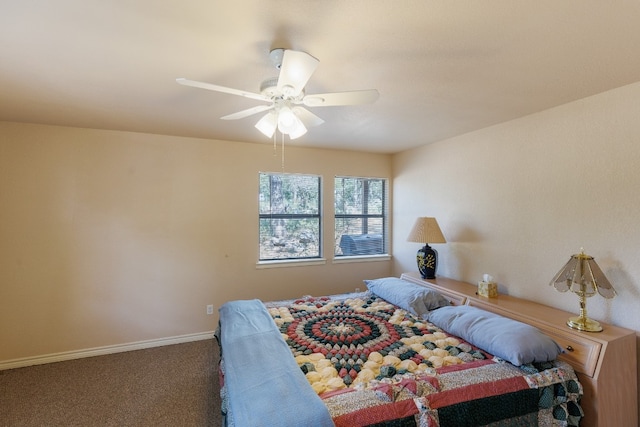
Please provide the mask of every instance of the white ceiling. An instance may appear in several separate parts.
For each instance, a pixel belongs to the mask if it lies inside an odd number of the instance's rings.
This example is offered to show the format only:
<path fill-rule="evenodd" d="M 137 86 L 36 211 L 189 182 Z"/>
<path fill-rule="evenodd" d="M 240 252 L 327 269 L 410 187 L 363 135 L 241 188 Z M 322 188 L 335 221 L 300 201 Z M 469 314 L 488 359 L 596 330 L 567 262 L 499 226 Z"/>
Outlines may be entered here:
<path fill-rule="evenodd" d="M 313 108 L 313 112 L 326 121 L 291 144 L 391 153 L 483 128 L 628 84 L 640 81 L 640 2 L 629 0 L 466 0 L 406 0 L 402 1 L 372 0 L 182 0 L 27 0 L 2 2 L 0 10 L 0 120 L 153 133 L 261 143 L 270 143 L 254 126 L 260 115 L 234 121 L 222 121 L 219 117 L 257 105 L 257 100 L 178 85 L 174 79 L 183 77 L 257 93 L 263 79 L 278 76 L 268 57 L 270 49 L 280 47 L 306 51 L 321 61 L 306 88 L 307 94 L 377 88 L 381 97 L 372 105 Z"/>

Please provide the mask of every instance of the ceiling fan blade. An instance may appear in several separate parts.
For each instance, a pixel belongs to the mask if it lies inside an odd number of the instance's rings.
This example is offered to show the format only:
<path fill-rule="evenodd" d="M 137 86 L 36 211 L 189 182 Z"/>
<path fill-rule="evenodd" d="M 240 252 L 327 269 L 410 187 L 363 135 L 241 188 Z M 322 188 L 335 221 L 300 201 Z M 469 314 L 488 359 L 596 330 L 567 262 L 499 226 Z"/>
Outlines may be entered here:
<path fill-rule="evenodd" d="M 277 87 L 286 95 L 294 97 L 301 93 L 320 61 L 305 52 L 289 50 L 284 51 Z"/>
<path fill-rule="evenodd" d="M 226 120 L 232 120 L 241 119 L 252 115 L 261 112 L 271 109 L 274 105 L 260 105 L 234 113 L 221 117 L 221 119 Z"/>
<path fill-rule="evenodd" d="M 374 89 L 366 90 L 326 93 L 322 94 L 310 94 L 305 96 L 302 101 L 303 104 L 310 107 L 333 106 L 367 104 L 375 102 L 379 97 L 379 92 Z"/>
<path fill-rule="evenodd" d="M 236 95 L 242 96 L 248 98 L 255 99 L 261 101 L 265 101 L 269 102 L 270 99 L 260 94 L 245 91 L 226 87 L 213 84 L 190 80 L 185 78 L 177 78 L 176 82 L 182 85 L 205 89 L 215 91 Z"/>
<path fill-rule="evenodd" d="M 320 125 L 325 121 L 311 112 L 304 108 L 299 106 L 296 106 L 291 109 L 298 117 L 307 128 Z"/>

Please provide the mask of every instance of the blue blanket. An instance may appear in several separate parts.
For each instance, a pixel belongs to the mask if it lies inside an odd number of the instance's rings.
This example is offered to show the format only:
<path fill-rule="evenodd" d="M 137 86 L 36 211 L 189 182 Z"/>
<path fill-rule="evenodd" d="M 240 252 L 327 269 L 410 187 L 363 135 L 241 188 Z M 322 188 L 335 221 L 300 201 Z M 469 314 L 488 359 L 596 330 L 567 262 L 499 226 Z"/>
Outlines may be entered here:
<path fill-rule="evenodd" d="M 290 349 L 283 339 L 280 332 L 263 303 L 258 299 L 233 301 L 224 304 L 220 309 L 220 339 L 225 368 L 225 386 L 227 390 L 229 403 L 229 414 L 235 427 L 287 427 L 312 426 L 317 427 L 334 426 L 328 409 L 311 387 L 292 356 Z"/>

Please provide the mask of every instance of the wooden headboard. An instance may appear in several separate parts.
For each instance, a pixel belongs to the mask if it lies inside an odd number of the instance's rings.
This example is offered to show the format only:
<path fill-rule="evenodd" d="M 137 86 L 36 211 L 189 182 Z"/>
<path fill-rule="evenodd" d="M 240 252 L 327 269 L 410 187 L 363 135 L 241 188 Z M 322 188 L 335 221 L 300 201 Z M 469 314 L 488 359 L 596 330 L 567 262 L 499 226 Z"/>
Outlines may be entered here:
<path fill-rule="evenodd" d="M 455 305 L 468 305 L 480 308 L 536 327 L 556 341 L 565 351 L 559 357 L 574 368 L 583 387 L 584 393 L 581 404 L 585 414 L 580 426 L 598 427 L 617 426 L 638 427 L 638 402 L 636 352 L 636 335 L 634 331 L 610 325 L 602 324 L 604 331 L 595 333 L 583 332 L 569 328 L 566 324 L 567 319 L 576 314 L 570 313 L 537 303 L 501 294 L 494 298 L 488 298 L 477 295 L 477 286 L 451 279 L 440 277 L 433 279 L 422 279 L 419 272 L 402 274 L 401 278 L 436 290 L 447 298 Z"/>

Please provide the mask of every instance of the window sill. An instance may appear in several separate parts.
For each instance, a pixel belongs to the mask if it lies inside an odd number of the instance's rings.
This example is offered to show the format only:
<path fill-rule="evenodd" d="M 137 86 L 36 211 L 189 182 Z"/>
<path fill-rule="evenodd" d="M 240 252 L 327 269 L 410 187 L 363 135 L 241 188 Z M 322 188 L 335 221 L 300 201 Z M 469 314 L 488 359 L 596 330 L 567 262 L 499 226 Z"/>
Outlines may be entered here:
<path fill-rule="evenodd" d="M 326 265 L 326 259 L 322 258 L 314 258 L 312 259 L 290 260 L 284 260 L 262 261 L 257 262 L 256 267 L 258 269 L 293 267 L 305 266 Z"/>
<path fill-rule="evenodd" d="M 288 260 L 260 261 L 256 263 L 256 269 L 280 268 L 291 267 L 311 266 L 324 265 L 328 262 L 325 258 L 315 258 L 314 259 Z M 382 255 L 369 255 L 351 256 L 337 257 L 332 259 L 331 263 L 334 264 L 371 262 L 389 261 L 392 257 L 388 254 L 384 254 Z"/>
<path fill-rule="evenodd" d="M 334 258 L 332 261 L 333 264 L 349 263 L 364 262 L 368 262 L 387 261 L 391 260 L 391 255 L 387 254 L 383 254 L 379 255 L 371 255 L 349 256 L 343 256 Z"/>

